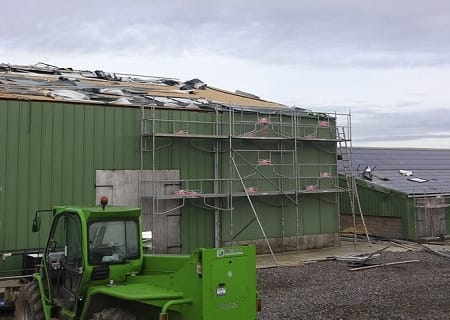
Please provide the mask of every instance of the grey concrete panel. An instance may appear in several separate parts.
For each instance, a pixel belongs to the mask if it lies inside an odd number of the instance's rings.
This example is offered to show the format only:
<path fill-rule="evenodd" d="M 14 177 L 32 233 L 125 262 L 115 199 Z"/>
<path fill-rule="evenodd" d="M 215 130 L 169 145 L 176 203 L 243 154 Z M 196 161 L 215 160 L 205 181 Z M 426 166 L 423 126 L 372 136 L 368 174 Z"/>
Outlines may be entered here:
<path fill-rule="evenodd" d="M 96 170 L 96 202 L 98 202 L 101 196 L 104 195 L 108 196 L 110 205 L 123 205 L 135 207 L 139 207 L 139 170 Z"/>
<path fill-rule="evenodd" d="M 286 237 L 284 239 L 280 238 L 267 238 L 274 252 L 280 252 L 300 250 L 307 249 L 315 249 L 328 247 L 335 246 L 339 244 L 339 239 L 337 233 L 329 233 L 325 234 L 317 234 L 300 236 Z M 256 240 L 246 240 L 234 242 L 233 243 L 227 242 L 224 244 L 225 246 L 236 245 L 254 244 L 256 246 L 257 254 L 270 254 L 270 251 L 268 247 L 265 239 L 258 239 Z M 284 243 L 284 249 L 283 246 L 283 241 Z"/>
<path fill-rule="evenodd" d="M 182 200 L 176 199 L 154 200 L 156 196 L 171 195 L 178 189 L 180 184 L 179 177 L 179 170 L 96 170 L 96 199 L 100 199 L 102 195 L 108 196 L 110 205 L 122 205 L 136 207 L 140 207 L 142 211 L 143 231 L 152 231 L 152 236 L 153 252 L 158 253 L 178 253 L 181 251 L 180 234 L 180 211 L 179 209 L 182 204 Z"/>

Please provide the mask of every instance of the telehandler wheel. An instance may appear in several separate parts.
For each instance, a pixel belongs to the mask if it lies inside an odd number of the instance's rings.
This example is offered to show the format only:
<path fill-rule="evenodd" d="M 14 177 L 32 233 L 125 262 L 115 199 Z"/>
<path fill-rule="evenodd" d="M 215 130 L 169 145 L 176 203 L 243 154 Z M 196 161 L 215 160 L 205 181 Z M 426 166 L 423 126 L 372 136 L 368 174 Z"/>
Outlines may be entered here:
<path fill-rule="evenodd" d="M 43 320 L 44 316 L 42 304 L 39 289 L 37 283 L 34 281 L 27 284 L 21 289 L 17 298 L 16 304 L 15 319 L 22 320 Z"/>
<path fill-rule="evenodd" d="M 100 311 L 102 312 L 95 313 L 91 319 L 92 320 L 136 320 L 136 316 L 130 312 L 126 310 L 119 308 L 110 308 Z"/>

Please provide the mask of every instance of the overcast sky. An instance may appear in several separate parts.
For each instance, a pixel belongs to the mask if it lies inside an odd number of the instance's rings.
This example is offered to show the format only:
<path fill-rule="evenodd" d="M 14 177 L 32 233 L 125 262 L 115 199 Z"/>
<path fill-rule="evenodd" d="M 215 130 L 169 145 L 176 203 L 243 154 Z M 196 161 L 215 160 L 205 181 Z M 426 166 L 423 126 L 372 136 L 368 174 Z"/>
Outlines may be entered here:
<path fill-rule="evenodd" d="M 346 113 L 351 109 L 353 128 L 353 144 L 368 146 L 404 146 L 450 148 L 450 0 L 300 0 L 284 1 L 228 0 L 224 1 L 206 0 L 122 1 L 100 0 L 57 1 L 41 0 L 4 0 L 2 4 L 2 26 L 0 30 L 0 62 L 15 64 L 33 64 L 41 61 L 63 67 L 173 77 L 187 80 L 196 77 L 210 85 L 233 91 L 237 89 L 253 93 L 265 99 L 319 111 Z"/>

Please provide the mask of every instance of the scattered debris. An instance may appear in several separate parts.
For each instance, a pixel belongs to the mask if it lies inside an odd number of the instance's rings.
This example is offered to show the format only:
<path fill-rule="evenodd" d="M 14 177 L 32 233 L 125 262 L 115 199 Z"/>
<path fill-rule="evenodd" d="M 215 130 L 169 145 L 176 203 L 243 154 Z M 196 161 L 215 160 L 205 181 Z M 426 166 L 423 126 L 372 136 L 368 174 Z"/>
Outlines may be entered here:
<path fill-rule="evenodd" d="M 399 243 L 394 241 L 390 241 L 390 243 L 404 249 L 408 251 L 416 251 L 415 249 L 408 247 Z"/>
<path fill-rule="evenodd" d="M 420 245 L 424 250 L 425 251 L 429 253 L 437 255 L 443 257 L 447 259 L 450 259 L 450 252 L 444 248 L 444 249 L 439 250 L 435 250 L 425 245 L 421 244 Z"/>
<path fill-rule="evenodd" d="M 374 268 L 396 265 L 409 263 L 420 262 L 420 260 L 415 259 L 417 260 L 411 260 L 395 262 L 384 263 L 382 264 L 371 265 L 359 267 L 351 268 L 350 271 L 357 271 L 369 269 Z"/>
<path fill-rule="evenodd" d="M 196 89 L 205 90 L 207 86 L 205 83 L 200 80 L 196 78 L 195 79 L 189 80 L 185 82 L 184 81 L 184 85 L 180 87 L 180 90 L 191 90 Z"/>
<path fill-rule="evenodd" d="M 123 96 L 124 94 L 124 93 L 121 89 L 113 88 L 95 88 L 94 91 L 95 93 L 106 94 L 119 96 Z"/>
<path fill-rule="evenodd" d="M 436 245 L 443 246 L 447 244 L 445 242 L 441 242 L 427 241 L 427 244 L 434 245 Z"/>
<path fill-rule="evenodd" d="M 90 100 L 90 98 L 86 95 L 80 92 L 69 90 L 62 89 L 60 90 L 53 90 L 55 91 L 50 90 L 48 91 L 47 96 L 49 96 L 56 99 L 62 99 L 81 100 Z"/>
<path fill-rule="evenodd" d="M 111 102 L 111 103 L 115 104 L 126 105 L 131 105 L 132 103 L 128 98 L 124 97 L 121 97 L 117 99 Z"/>
<path fill-rule="evenodd" d="M 268 166 L 272 165 L 272 163 L 270 159 L 260 159 L 262 160 L 258 160 L 258 165 L 261 166 Z"/>
<path fill-rule="evenodd" d="M 399 173 L 404 176 L 413 176 L 413 171 L 409 170 L 399 170 Z"/>
<path fill-rule="evenodd" d="M 376 166 L 372 167 L 368 166 L 366 166 L 364 170 L 361 173 L 362 178 L 363 178 L 369 181 L 373 181 L 373 179 L 374 177 L 379 179 L 383 181 L 391 181 L 391 179 L 387 177 L 374 174 L 374 170 L 376 169 Z M 359 164 L 357 170 L 359 173 L 359 169 L 360 165 Z M 341 158 L 340 160 L 342 160 Z"/>
<path fill-rule="evenodd" d="M 189 132 L 187 130 L 183 130 L 179 129 L 181 130 L 175 130 L 173 133 L 177 135 L 187 135 Z"/>
<path fill-rule="evenodd" d="M 321 172 L 320 174 L 320 178 L 330 178 L 332 177 L 331 173 L 327 172 Z"/>
<path fill-rule="evenodd" d="M 180 196 L 191 197 L 200 197 L 200 193 L 195 191 L 179 189 L 174 192 L 174 195 Z"/>
<path fill-rule="evenodd" d="M 386 246 L 369 254 L 363 254 L 354 256 L 344 257 L 340 257 L 336 259 L 342 261 L 347 261 L 348 265 L 352 267 L 359 267 L 370 266 L 371 264 L 371 260 L 374 258 L 379 257 L 381 253 L 385 250 L 391 246 L 389 245 Z"/>
<path fill-rule="evenodd" d="M 257 121 L 257 123 L 262 124 L 270 124 L 270 119 L 268 118 L 259 118 Z"/>
<path fill-rule="evenodd" d="M 421 178 L 415 177 L 413 178 L 406 179 L 409 181 L 420 183 L 428 182 L 430 180 Z"/>
<path fill-rule="evenodd" d="M 363 174 L 361 174 L 363 178 L 367 180 L 372 181 L 373 179 L 372 168 L 371 170 L 370 166 L 366 166 L 366 167 L 362 173 Z"/>
<path fill-rule="evenodd" d="M 260 97 L 256 95 L 243 91 L 239 90 L 235 90 L 235 94 L 250 98 L 255 99 L 260 99 Z"/>
<path fill-rule="evenodd" d="M 370 259 L 370 258 L 368 254 L 360 254 L 362 255 L 350 256 L 338 256 L 334 257 L 334 260 L 341 261 L 345 261 L 353 264 L 354 263 L 360 264 L 363 265 L 367 265 L 367 260 Z M 380 254 L 376 254 L 371 257 L 374 258 L 380 256 Z M 331 257 L 328 258 L 331 259 Z"/>
<path fill-rule="evenodd" d="M 179 82 L 175 80 L 169 79 L 163 79 L 161 82 L 164 84 L 171 86 L 174 86 L 179 84 Z"/>
<path fill-rule="evenodd" d="M 324 127 L 329 127 L 329 121 L 319 121 L 319 126 Z"/>
<path fill-rule="evenodd" d="M 29 66 L 13 65 L 0 63 L 0 90 L 3 97 L 18 96 L 28 100 L 51 101 L 55 99 L 66 101 L 113 104 L 178 108 L 217 110 L 224 111 L 248 106 L 252 110 L 257 107 L 281 108 L 288 110 L 287 106 L 263 100 L 256 96 L 244 95 L 237 95 L 233 92 L 208 87 L 204 82 L 198 79 L 194 79 L 184 82 L 174 78 L 106 72 L 102 70 L 91 71 L 87 70 L 77 70 L 70 68 L 62 68 L 42 63 Z M 122 100 L 118 97 L 127 97 Z"/>
<path fill-rule="evenodd" d="M 269 129 L 269 124 L 271 123 L 270 118 L 266 118 L 265 117 L 257 119 L 257 123 L 262 125 L 262 131 L 265 133 L 267 133 Z"/>
<path fill-rule="evenodd" d="M 448 272 L 449 266 L 448 260 L 420 251 L 393 252 L 385 251 L 377 259 L 378 264 L 400 261 L 415 260 L 421 260 L 417 263 L 407 263 L 396 266 L 380 268 L 373 268 L 366 271 L 350 272 L 345 262 L 335 261 L 323 261 L 319 263 L 307 264 L 297 267 L 258 269 L 258 290 L 263 299 L 263 310 L 258 316 L 258 320 L 287 319 L 339 319 L 352 320 L 385 319 L 411 320 L 434 319 L 448 319 L 450 292 L 448 285 L 449 276 Z"/>

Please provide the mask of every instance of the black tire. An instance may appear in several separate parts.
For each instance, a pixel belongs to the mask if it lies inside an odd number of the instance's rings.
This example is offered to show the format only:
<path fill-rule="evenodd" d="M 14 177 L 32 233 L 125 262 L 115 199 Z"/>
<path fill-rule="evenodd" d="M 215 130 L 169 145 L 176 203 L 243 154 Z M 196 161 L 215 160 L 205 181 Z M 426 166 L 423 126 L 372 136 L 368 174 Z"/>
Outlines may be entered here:
<path fill-rule="evenodd" d="M 17 298 L 16 303 L 15 319 L 20 320 L 44 320 L 44 315 L 42 303 L 39 290 L 37 283 L 34 281 L 27 284 L 21 289 Z"/>
<path fill-rule="evenodd" d="M 119 308 L 110 308 L 100 311 L 102 312 L 95 313 L 91 319 L 92 320 L 136 320 L 136 316 L 127 310 L 126 310 Z"/>

